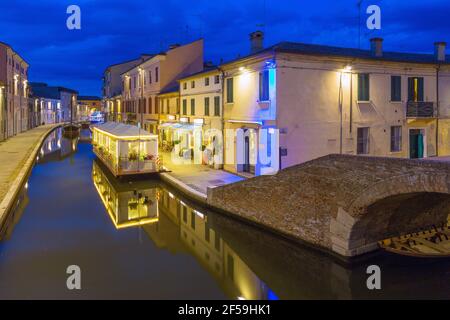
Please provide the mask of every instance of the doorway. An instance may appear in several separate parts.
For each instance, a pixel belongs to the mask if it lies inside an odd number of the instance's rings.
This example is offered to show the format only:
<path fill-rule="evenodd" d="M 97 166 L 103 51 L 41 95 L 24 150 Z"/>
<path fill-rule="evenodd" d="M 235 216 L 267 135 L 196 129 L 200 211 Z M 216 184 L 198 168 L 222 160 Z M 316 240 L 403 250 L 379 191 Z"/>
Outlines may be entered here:
<path fill-rule="evenodd" d="M 413 159 L 423 158 L 426 157 L 425 129 L 410 129 L 409 132 L 409 150 L 410 158 Z"/>
<path fill-rule="evenodd" d="M 246 172 L 250 173 L 250 137 L 247 135 L 245 135 L 244 140 L 244 158 L 243 171 Z"/>

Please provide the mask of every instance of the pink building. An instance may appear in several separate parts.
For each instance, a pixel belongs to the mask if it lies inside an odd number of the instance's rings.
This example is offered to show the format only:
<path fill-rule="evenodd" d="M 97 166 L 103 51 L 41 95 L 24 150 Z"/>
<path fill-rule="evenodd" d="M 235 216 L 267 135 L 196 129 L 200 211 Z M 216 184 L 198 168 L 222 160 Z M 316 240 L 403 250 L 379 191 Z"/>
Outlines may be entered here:
<path fill-rule="evenodd" d="M 24 131 L 28 129 L 28 68 L 29 66 L 27 62 L 7 44 L 0 42 L 0 141 Z"/>

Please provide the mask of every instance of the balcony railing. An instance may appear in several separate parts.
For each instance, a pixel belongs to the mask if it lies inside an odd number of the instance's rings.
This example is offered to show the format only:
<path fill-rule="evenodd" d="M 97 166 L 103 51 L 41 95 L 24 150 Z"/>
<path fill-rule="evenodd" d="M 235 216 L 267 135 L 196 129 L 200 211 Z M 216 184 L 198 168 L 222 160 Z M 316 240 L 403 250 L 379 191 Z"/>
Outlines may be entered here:
<path fill-rule="evenodd" d="M 433 118 L 437 116 L 435 104 L 432 102 L 419 102 L 409 101 L 407 102 L 406 111 L 406 117 L 411 118 Z"/>

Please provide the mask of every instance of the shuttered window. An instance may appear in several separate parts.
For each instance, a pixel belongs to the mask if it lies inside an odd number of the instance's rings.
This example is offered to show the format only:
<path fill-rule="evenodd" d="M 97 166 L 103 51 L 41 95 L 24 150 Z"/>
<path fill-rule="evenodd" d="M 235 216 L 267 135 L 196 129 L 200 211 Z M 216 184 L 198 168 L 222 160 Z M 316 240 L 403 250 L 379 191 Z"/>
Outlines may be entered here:
<path fill-rule="evenodd" d="M 401 76 L 391 76 L 391 101 L 401 101 Z"/>
<path fill-rule="evenodd" d="M 268 70 L 266 70 L 264 71 L 259 73 L 259 100 L 262 101 L 268 101 L 269 99 L 269 74 Z"/>
<path fill-rule="evenodd" d="M 233 103 L 234 101 L 234 83 L 233 78 L 228 78 L 226 81 L 227 86 L 226 95 L 227 99 L 227 103 Z"/>
<path fill-rule="evenodd" d="M 369 154 L 369 129 L 368 127 L 364 127 L 362 128 L 358 128 L 357 131 L 357 154 Z"/>
<path fill-rule="evenodd" d="M 369 74 L 358 74 L 358 100 L 361 101 L 369 101 L 370 99 L 370 93 L 369 86 L 370 88 L 369 81 Z"/>
<path fill-rule="evenodd" d="M 205 97 L 204 100 L 204 114 L 205 116 L 209 116 L 210 114 L 210 99 L 209 97 Z"/>

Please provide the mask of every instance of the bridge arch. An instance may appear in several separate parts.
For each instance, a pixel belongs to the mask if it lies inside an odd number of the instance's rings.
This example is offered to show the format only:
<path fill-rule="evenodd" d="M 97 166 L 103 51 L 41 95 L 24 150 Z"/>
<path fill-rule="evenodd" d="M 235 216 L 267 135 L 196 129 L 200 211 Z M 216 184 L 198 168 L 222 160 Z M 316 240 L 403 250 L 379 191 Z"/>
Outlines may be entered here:
<path fill-rule="evenodd" d="M 450 192 L 448 175 L 440 172 L 430 170 L 419 173 L 411 172 L 390 177 L 379 181 L 362 190 L 353 200 L 338 208 L 337 218 L 330 222 L 330 231 L 333 250 L 347 256 L 359 255 L 377 248 L 377 241 L 391 237 L 409 233 L 446 223 L 450 212 Z M 340 224 L 340 228 L 335 227 Z"/>

